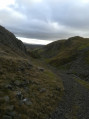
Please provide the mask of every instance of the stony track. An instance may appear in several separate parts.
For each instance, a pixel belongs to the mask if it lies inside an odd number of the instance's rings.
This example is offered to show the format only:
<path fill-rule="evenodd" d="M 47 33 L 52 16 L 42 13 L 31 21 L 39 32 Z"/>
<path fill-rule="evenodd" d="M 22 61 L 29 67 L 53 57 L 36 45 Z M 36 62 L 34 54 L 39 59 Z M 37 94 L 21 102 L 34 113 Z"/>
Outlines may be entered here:
<path fill-rule="evenodd" d="M 87 89 L 82 85 L 75 81 L 74 76 L 75 75 L 63 73 L 58 73 L 56 74 L 62 77 L 60 78 L 62 78 L 65 90 L 64 93 L 62 100 L 63 101 L 60 101 L 59 105 L 54 113 L 50 116 L 49 117 L 48 119 L 89 119 L 89 90 Z"/>

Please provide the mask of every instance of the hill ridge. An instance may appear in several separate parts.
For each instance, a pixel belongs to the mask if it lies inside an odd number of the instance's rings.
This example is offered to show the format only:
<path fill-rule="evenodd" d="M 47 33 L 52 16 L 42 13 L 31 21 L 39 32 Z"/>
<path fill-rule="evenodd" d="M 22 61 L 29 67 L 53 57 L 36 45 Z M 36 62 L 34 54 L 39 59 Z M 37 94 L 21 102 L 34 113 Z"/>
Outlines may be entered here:
<path fill-rule="evenodd" d="M 2 26 L 0 24 L 0 44 L 6 46 L 10 48 L 15 52 L 21 52 L 26 53 L 26 49 L 22 41 L 18 40 L 13 33 L 12 33 Z"/>

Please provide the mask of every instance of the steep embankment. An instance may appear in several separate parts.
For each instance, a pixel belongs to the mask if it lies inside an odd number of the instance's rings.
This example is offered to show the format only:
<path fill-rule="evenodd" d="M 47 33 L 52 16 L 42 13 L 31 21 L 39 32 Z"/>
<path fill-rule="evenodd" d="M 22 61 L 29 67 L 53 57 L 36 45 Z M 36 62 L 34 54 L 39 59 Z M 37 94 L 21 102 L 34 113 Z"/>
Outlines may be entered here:
<path fill-rule="evenodd" d="M 89 80 L 89 72 L 88 74 L 89 68 L 89 40 L 88 38 L 84 38 L 77 36 L 75 37 L 70 38 L 67 40 L 61 40 L 54 42 L 50 44 L 49 44 L 43 48 L 38 50 L 38 53 L 41 54 L 41 57 L 45 58 L 46 62 L 55 67 L 62 70 L 65 70 L 70 73 L 73 73 L 79 76 L 83 79 L 85 80 Z"/>
<path fill-rule="evenodd" d="M 61 98 L 61 96 L 63 92 L 63 87 L 62 82 L 60 78 L 58 79 L 55 74 L 52 73 L 49 69 L 45 68 L 41 68 L 41 67 L 38 63 L 38 66 L 35 65 L 31 63 L 30 59 L 31 59 L 28 55 L 27 57 L 26 49 L 23 43 L 17 39 L 15 37 L 12 33 L 8 31 L 4 28 L 0 26 L 0 119 L 44 119 L 56 108 L 57 104 Z"/>

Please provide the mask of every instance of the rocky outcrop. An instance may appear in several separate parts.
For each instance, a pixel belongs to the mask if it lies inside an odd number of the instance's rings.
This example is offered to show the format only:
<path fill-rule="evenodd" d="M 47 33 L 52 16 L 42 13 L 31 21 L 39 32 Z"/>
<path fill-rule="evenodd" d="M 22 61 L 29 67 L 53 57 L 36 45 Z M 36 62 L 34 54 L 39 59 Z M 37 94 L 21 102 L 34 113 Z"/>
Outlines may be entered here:
<path fill-rule="evenodd" d="M 21 42 L 23 41 L 18 40 L 13 33 L 9 32 L 8 30 L 1 26 L 0 27 L 0 44 L 2 44 L 9 47 L 14 51 L 21 52 L 19 51 L 26 53 L 26 49 L 23 43 Z"/>

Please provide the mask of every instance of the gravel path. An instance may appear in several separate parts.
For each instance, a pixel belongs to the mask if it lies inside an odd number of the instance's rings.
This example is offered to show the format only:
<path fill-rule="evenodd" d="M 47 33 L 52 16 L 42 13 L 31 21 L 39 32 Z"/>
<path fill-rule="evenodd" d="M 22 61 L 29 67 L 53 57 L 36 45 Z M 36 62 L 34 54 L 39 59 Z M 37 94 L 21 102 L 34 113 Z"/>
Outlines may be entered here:
<path fill-rule="evenodd" d="M 78 83 L 74 80 L 74 76 L 71 74 L 62 73 L 58 75 L 61 76 L 62 80 L 63 80 L 64 88 L 65 88 L 64 95 L 62 100 L 59 104 L 58 108 L 56 110 L 48 119 L 89 119 L 89 90 L 84 87 Z"/>

